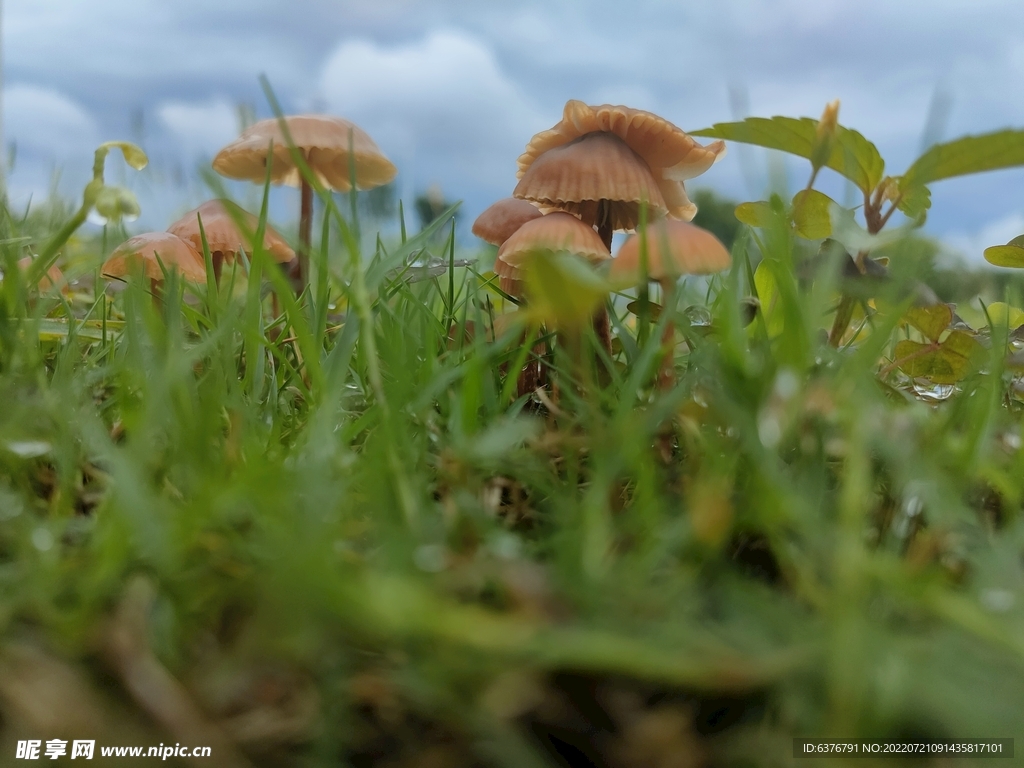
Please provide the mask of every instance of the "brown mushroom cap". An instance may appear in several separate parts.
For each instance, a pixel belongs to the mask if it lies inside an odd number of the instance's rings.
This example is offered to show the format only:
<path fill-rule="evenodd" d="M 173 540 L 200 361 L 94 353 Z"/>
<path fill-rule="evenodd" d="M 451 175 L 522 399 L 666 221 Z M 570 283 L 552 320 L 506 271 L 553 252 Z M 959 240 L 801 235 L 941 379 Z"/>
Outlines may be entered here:
<path fill-rule="evenodd" d="M 495 271 L 499 276 L 501 289 L 507 293 L 517 297 L 522 295 L 521 266 L 530 255 L 540 252 L 547 253 L 566 252 L 582 256 L 592 263 L 598 263 L 610 259 L 610 253 L 594 229 L 570 214 L 562 212 L 553 212 L 525 223 L 499 248 L 495 264 Z"/>
<path fill-rule="evenodd" d="M 513 193 L 516 197 L 533 201 L 544 207 L 576 213 L 586 224 L 597 224 L 599 200 L 610 201 L 612 229 L 632 230 L 638 224 L 640 203 L 645 201 L 652 216 L 667 214 L 667 207 L 659 186 L 646 162 L 621 139 L 612 133 L 597 132 L 584 135 L 542 154 L 525 170 Z"/>
<path fill-rule="evenodd" d="M 688 222 L 666 219 L 655 222 L 646 229 L 647 249 L 647 275 L 649 279 L 658 280 L 685 274 L 707 274 L 728 269 L 731 264 L 731 257 L 728 250 L 714 234 Z M 611 265 L 610 275 L 613 281 L 636 284 L 643 280 L 640 259 L 640 235 L 634 235 L 623 244 Z"/>
<path fill-rule="evenodd" d="M 187 242 L 172 234 L 163 232 L 136 235 L 118 246 L 101 268 L 102 274 L 109 277 L 125 277 L 137 271 L 141 262 L 145 277 L 157 281 L 163 281 L 164 275 L 160 262 L 168 270 L 176 270 L 187 280 L 201 282 L 206 280 L 206 271 L 203 257 Z"/>
<path fill-rule="evenodd" d="M 476 236 L 493 245 L 501 246 L 512 234 L 528 221 L 541 217 L 542 213 L 537 207 L 524 200 L 512 197 L 499 200 L 490 206 L 478 216 L 472 227 L 472 231 Z"/>
<path fill-rule="evenodd" d="M 317 115 L 301 115 L 284 118 L 295 147 L 302 152 L 310 168 L 322 185 L 338 191 L 348 191 L 350 187 L 350 139 L 355 168 L 356 188 L 367 189 L 388 183 L 396 176 L 397 170 L 366 132 L 349 121 L 336 117 Z M 213 169 L 226 177 L 259 182 L 264 180 L 271 141 L 273 145 L 271 180 L 274 184 L 300 185 L 301 177 L 292 157 L 278 120 L 274 118 L 260 121 L 247 128 L 240 137 L 222 149 L 213 160 Z"/>
<path fill-rule="evenodd" d="M 255 234 L 259 219 L 250 213 L 222 200 L 210 200 L 189 212 L 168 227 L 167 232 L 189 242 L 202 255 L 202 240 L 199 227 L 200 216 L 211 255 L 231 264 L 240 250 L 251 254 L 251 239 L 246 237 L 236 224 L 227 206 L 233 206 L 250 231 Z M 282 236 L 267 224 L 264 235 L 264 249 L 279 263 L 289 262 L 295 258 L 295 253 Z"/>
<path fill-rule="evenodd" d="M 62 293 L 67 293 L 69 286 L 61 270 L 55 264 L 48 269 L 47 274 L 41 277 L 38 283 L 38 291 L 45 292 L 50 290 L 55 286 L 59 286 Z M 23 272 L 29 269 L 33 261 L 33 257 L 27 256 L 18 261 L 18 267 Z"/>
<path fill-rule="evenodd" d="M 591 107 L 575 99 L 566 103 L 561 121 L 552 128 L 534 136 L 518 160 L 518 177 L 522 178 L 531 165 L 542 155 L 589 133 L 608 132 L 619 137 L 648 164 L 659 186 L 670 216 L 690 221 L 697 210 L 687 197 L 683 182 L 704 172 L 724 154 L 725 142 L 717 141 L 703 147 L 675 125 L 652 113 L 621 106 L 604 105 Z"/>

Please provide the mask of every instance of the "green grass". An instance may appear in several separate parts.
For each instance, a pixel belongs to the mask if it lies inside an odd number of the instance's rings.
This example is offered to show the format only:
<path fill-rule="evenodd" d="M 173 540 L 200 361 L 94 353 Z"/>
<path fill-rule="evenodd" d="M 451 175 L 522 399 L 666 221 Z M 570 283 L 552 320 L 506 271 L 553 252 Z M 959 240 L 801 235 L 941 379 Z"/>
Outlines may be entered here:
<path fill-rule="evenodd" d="M 333 209 L 324 222 L 310 292 L 291 299 L 282 274 L 258 251 L 216 290 L 171 283 L 158 310 L 141 284 L 105 294 L 96 280 L 102 245 L 80 243 L 70 272 L 79 278 L 71 297 L 35 295 L 14 270 L 26 221 L 4 214 L 0 331 L 0 763 L 8 764 L 17 738 L 96 738 L 100 744 L 212 743 L 217 765 L 558 766 L 581 757 L 609 766 L 789 766 L 793 736 L 903 738 L 1024 736 L 1024 601 L 1021 408 L 1004 356 L 1006 328 L 978 328 L 985 354 L 946 401 L 924 401 L 898 369 L 879 377 L 896 342 L 912 333 L 901 319 L 924 265 L 892 244 L 890 279 L 876 287 L 869 334 L 836 351 L 825 341 L 840 284 L 836 264 L 805 260 L 786 227 L 738 235 L 732 272 L 683 286 L 672 314 L 682 329 L 674 390 L 654 390 L 662 325 L 636 333 L 635 319 L 615 304 L 616 358 L 603 377 L 555 344 L 549 375 L 560 384 L 557 406 L 514 396 L 517 362 L 526 356 L 514 331 L 493 342 L 481 331 L 504 303 L 474 269 L 459 268 L 435 280 L 407 282 L 401 266 L 425 248 L 447 261 L 454 254 L 449 211 L 418 236 L 360 253 L 352 220 Z M 773 276 L 777 302 L 746 324 L 753 269 L 761 260 Z M 284 319 L 270 316 L 269 286 L 282 293 Z M 710 310 L 711 326 L 688 325 L 696 306 Z M 596 340 L 586 336 L 584 361 L 594 360 Z"/>

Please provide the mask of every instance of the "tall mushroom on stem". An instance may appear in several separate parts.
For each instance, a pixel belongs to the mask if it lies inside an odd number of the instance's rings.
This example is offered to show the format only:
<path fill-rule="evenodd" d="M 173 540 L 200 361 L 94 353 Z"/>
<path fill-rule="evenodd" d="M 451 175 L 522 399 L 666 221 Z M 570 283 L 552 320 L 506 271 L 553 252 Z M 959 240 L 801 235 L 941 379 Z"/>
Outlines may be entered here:
<path fill-rule="evenodd" d="M 596 229 L 609 251 L 614 230 L 633 230 L 638 224 L 641 203 L 647 206 L 649 219 L 666 216 L 689 221 L 697 209 L 687 197 L 683 182 L 706 171 L 725 151 L 724 141 L 702 146 L 673 124 L 649 112 L 621 106 L 590 106 L 573 99 L 565 104 L 562 121 L 533 137 L 518 160 L 516 197 L 532 201 L 544 208 L 570 211 Z M 595 318 L 595 328 L 610 353 L 610 331 L 606 309 Z"/>
<path fill-rule="evenodd" d="M 269 163 L 271 183 L 299 186 L 301 190 L 298 263 L 300 291 L 308 283 L 313 204 L 313 188 L 301 172 L 288 146 L 290 138 L 319 184 L 328 189 L 343 192 L 350 191 L 353 165 L 356 189 L 364 190 L 383 185 L 394 179 L 398 171 L 365 131 L 349 121 L 336 117 L 317 115 L 302 115 L 259 121 L 243 131 L 240 137 L 223 148 L 213 160 L 213 170 L 230 178 L 263 182 Z M 282 120 L 287 128 L 288 138 L 281 127 Z"/>
<path fill-rule="evenodd" d="M 259 222 L 255 216 L 225 200 L 210 200 L 187 213 L 168 227 L 167 232 L 187 241 L 201 254 L 203 249 L 200 227 L 200 219 L 211 256 L 214 273 L 219 281 L 223 264 L 232 264 L 241 251 L 251 254 L 253 249 L 253 239 Z M 264 234 L 263 247 L 277 263 L 288 263 L 295 259 L 296 254 L 280 234 L 267 224 Z M 236 223 L 236 219 L 241 220 L 249 232 L 243 232 Z"/>
<path fill-rule="evenodd" d="M 611 281 L 624 285 L 640 285 L 648 280 L 657 281 L 662 289 L 663 311 L 671 312 L 674 306 L 676 281 L 680 275 L 710 274 L 728 269 L 731 264 L 731 255 L 714 234 L 688 222 L 661 219 L 645 229 L 646 251 L 642 245 L 642 238 L 636 234 L 625 242 L 612 262 L 610 273 Z M 675 327 L 670 314 L 664 329 L 663 342 L 663 356 L 658 380 L 660 389 L 670 389 L 675 380 L 674 361 L 675 339 Z M 646 265 L 642 260 L 646 254 Z"/>

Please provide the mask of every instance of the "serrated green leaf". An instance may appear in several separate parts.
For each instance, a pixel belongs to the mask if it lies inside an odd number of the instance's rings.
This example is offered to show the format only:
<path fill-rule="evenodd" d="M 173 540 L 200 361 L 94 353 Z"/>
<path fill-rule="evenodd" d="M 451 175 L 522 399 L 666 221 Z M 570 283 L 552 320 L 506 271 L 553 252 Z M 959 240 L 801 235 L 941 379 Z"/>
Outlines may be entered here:
<path fill-rule="evenodd" d="M 993 246 L 985 249 L 983 253 L 985 260 L 996 266 L 1012 268 L 1024 268 L 1024 247 L 1012 244 L 1007 245 Z"/>
<path fill-rule="evenodd" d="M 692 135 L 741 142 L 778 150 L 809 159 L 813 151 L 818 120 L 810 118 L 793 118 L 777 116 L 770 118 L 748 118 L 742 122 L 718 123 L 709 128 L 691 132 Z M 851 180 L 863 191 L 868 192 L 874 189 L 883 176 L 884 162 L 876 147 L 857 131 L 838 125 L 834 145 L 825 165 Z"/>
<path fill-rule="evenodd" d="M 931 192 L 925 185 L 907 186 L 901 177 L 896 182 L 899 186 L 900 196 L 896 207 L 907 217 L 916 220 L 926 212 L 931 206 Z"/>
<path fill-rule="evenodd" d="M 908 188 L 924 185 L 938 180 L 975 173 L 1024 165 L 1024 130 L 1012 129 L 975 136 L 967 136 L 934 146 L 915 161 L 903 176 L 903 182 Z"/>
<path fill-rule="evenodd" d="M 792 207 L 792 217 L 797 235 L 806 239 L 815 240 L 829 237 L 832 233 L 831 216 L 830 211 L 834 201 L 826 195 L 814 189 L 808 189 L 797 193 L 793 198 Z"/>
<path fill-rule="evenodd" d="M 735 209 L 735 217 L 741 222 L 755 228 L 764 228 L 770 226 L 774 220 L 775 214 L 771 207 L 767 202 L 761 201 L 755 202 L 747 202 L 739 204 Z"/>
<path fill-rule="evenodd" d="M 952 321 L 953 311 L 947 304 L 937 304 L 932 306 L 911 308 L 904 316 L 904 320 L 918 330 L 927 338 L 936 342 Z"/>
<path fill-rule="evenodd" d="M 529 302 L 527 311 L 531 320 L 539 324 L 546 324 L 560 328 L 578 328 L 589 322 L 597 308 L 610 291 L 609 286 L 585 260 L 570 254 L 562 253 L 539 252 L 528 256 L 521 267 Z"/>

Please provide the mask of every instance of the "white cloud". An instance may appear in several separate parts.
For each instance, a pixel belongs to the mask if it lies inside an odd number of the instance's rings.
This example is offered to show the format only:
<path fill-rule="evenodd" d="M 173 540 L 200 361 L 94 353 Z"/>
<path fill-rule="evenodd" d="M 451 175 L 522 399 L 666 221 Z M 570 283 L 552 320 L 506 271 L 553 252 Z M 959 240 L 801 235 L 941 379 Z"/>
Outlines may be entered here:
<path fill-rule="evenodd" d="M 236 109 L 224 99 L 216 99 L 204 103 L 175 101 L 166 101 L 157 106 L 156 111 L 158 118 L 174 140 L 179 153 L 190 158 L 198 155 L 211 156 L 238 135 L 239 122 Z"/>
<path fill-rule="evenodd" d="M 387 47 L 365 40 L 345 41 L 328 57 L 320 78 L 321 95 L 332 110 L 353 119 L 370 132 L 386 152 L 394 153 L 396 162 L 413 161 L 422 184 L 435 180 L 455 184 L 458 177 L 468 178 L 477 184 L 512 184 L 516 158 L 532 134 L 552 121 L 539 115 L 512 80 L 503 73 L 490 46 L 479 39 L 459 30 L 438 30 L 418 42 Z"/>
<path fill-rule="evenodd" d="M 22 84 L 17 84 L 4 89 L 4 110 L 6 121 L 7 140 L 16 142 L 19 154 L 23 150 L 50 160 L 63 161 L 83 151 L 90 152 L 98 142 L 98 128 L 95 120 L 82 106 L 55 89 Z"/>

